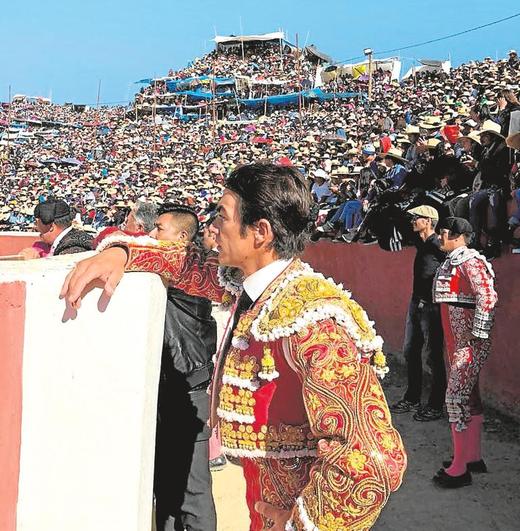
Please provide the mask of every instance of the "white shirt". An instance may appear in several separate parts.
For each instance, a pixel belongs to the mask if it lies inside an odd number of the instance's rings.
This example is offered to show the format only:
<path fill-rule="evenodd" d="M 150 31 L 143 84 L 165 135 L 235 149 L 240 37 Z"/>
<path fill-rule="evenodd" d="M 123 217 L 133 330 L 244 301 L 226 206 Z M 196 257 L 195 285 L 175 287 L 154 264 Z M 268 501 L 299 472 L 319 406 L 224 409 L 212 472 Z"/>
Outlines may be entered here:
<path fill-rule="evenodd" d="M 243 282 L 243 287 L 248 296 L 250 297 L 253 303 L 257 301 L 266 288 L 274 281 L 277 276 L 285 270 L 287 266 L 291 263 L 292 259 L 288 260 L 277 260 L 271 263 L 248 276 Z"/>
<path fill-rule="evenodd" d="M 313 184 L 311 191 L 313 193 L 317 196 L 318 201 L 322 201 L 321 200 L 324 196 L 328 196 L 332 194 L 331 193 L 329 186 L 329 184 L 326 180 L 323 184 L 319 185 L 316 183 Z"/>
<path fill-rule="evenodd" d="M 55 240 L 52 245 L 48 256 L 53 256 L 55 250 L 61 241 L 73 228 L 72 224 L 71 226 L 64 230 L 59 234 Z"/>

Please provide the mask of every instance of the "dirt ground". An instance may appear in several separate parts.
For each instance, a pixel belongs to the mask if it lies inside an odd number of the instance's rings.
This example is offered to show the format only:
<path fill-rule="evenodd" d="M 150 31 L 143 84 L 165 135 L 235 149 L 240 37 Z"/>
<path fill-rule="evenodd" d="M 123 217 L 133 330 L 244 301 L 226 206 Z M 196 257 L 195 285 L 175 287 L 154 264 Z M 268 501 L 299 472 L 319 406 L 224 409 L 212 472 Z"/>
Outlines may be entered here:
<path fill-rule="evenodd" d="M 410 414 L 393 415 L 394 423 L 403 437 L 408 453 L 409 464 L 402 487 L 392 495 L 373 530 L 379 531 L 520 531 L 520 426 L 493 411 L 487 410 L 483 443 L 483 456 L 489 468 L 489 474 L 473 474 L 473 485 L 464 488 L 448 491 L 436 488 L 431 480 L 443 460 L 450 457 L 451 448 L 448 424 L 446 419 L 425 423 L 414 421 Z M 228 464 L 225 469 L 213 474 L 215 496 L 218 515 L 218 531 L 247 531 L 249 521 L 245 504 L 244 483 L 240 467 Z M 406 385 L 403 367 L 389 356 L 390 364 L 393 370 L 383 383 L 388 402 L 392 403 L 403 396 Z"/>

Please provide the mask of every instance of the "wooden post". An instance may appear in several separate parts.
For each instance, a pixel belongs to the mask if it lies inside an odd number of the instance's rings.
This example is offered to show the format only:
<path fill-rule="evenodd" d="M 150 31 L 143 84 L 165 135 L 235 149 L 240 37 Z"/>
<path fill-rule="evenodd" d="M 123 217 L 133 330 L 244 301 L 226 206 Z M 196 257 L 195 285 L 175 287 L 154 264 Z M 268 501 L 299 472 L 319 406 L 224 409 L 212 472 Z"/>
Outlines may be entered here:
<path fill-rule="evenodd" d="M 295 42 L 296 40 L 297 56 L 297 77 L 298 87 L 297 85 L 298 93 L 298 108 L 299 114 L 300 136 L 302 132 L 302 106 L 301 83 L 301 72 L 300 55 L 300 51 L 298 41 L 298 33 L 296 33 L 296 37 Z"/>
<path fill-rule="evenodd" d="M 372 51 L 368 54 L 369 68 L 369 79 L 368 94 L 368 98 L 370 102 L 372 99 L 372 76 L 373 78 L 372 69 Z"/>
<path fill-rule="evenodd" d="M 211 96 L 212 96 L 211 100 L 212 104 L 212 134 L 214 142 L 216 141 L 216 105 L 215 98 L 216 94 L 215 85 L 215 79 L 214 72 L 213 70 L 211 77 Z"/>
<path fill-rule="evenodd" d="M 279 40 L 280 50 L 280 72 L 283 73 L 283 52 L 282 41 L 281 36 Z"/>
<path fill-rule="evenodd" d="M 152 110 L 152 117 L 153 123 L 152 127 L 153 141 L 153 153 L 155 154 L 157 149 L 156 142 L 156 115 L 157 93 L 157 82 L 155 78 L 154 81 L 154 96 Z"/>
<path fill-rule="evenodd" d="M 245 55 L 243 38 L 242 19 L 241 15 L 240 18 L 240 32 L 241 44 L 242 60 L 245 61 Z"/>
<path fill-rule="evenodd" d="M 8 121 L 7 132 L 7 152 L 6 165 L 7 171 L 9 171 L 10 157 L 10 130 L 11 120 L 12 102 L 11 85 L 9 85 L 8 93 L 9 99 L 8 118 L 7 123 Z"/>

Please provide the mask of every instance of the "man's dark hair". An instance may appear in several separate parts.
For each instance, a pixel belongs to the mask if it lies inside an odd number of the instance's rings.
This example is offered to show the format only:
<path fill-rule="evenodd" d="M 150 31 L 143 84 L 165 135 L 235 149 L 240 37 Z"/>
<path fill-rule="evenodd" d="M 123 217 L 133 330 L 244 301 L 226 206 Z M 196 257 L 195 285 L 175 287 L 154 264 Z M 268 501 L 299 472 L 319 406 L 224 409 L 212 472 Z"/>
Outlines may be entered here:
<path fill-rule="evenodd" d="M 296 168 L 265 163 L 257 163 L 238 167 L 230 174 L 225 183 L 225 187 L 239 196 L 240 200 L 240 215 L 242 228 L 241 233 L 245 234 L 245 229 L 261 219 L 266 219 L 270 223 L 274 236 L 271 246 L 279 258 L 288 259 L 301 254 L 309 237 L 310 214 L 312 202 L 312 198 L 304 177 Z"/>
<path fill-rule="evenodd" d="M 185 205 L 173 203 L 166 203 L 159 207 L 158 216 L 165 214 L 169 214 L 173 216 L 181 228 L 187 232 L 190 241 L 194 240 L 199 230 L 199 222 L 197 214 L 195 210 Z"/>
<path fill-rule="evenodd" d="M 34 210 L 34 217 L 39 220 L 45 225 L 49 225 L 53 223 L 63 229 L 70 227 L 75 216 L 75 213 L 65 201 L 52 198 L 49 199 L 37 205 Z"/>

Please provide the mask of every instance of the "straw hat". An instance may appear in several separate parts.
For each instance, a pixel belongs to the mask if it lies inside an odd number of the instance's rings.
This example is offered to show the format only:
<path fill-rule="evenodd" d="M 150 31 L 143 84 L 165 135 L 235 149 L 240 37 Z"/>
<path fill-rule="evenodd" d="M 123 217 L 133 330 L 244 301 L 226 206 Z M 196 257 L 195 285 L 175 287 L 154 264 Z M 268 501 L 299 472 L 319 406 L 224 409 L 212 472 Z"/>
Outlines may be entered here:
<path fill-rule="evenodd" d="M 405 134 L 420 134 L 420 128 L 417 126 L 411 125 L 407 125 L 405 130 Z"/>
<path fill-rule="evenodd" d="M 513 149 L 520 150 L 520 132 L 517 132 L 507 137 L 506 142 L 506 143 L 509 147 Z"/>
<path fill-rule="evenodd" d="M 437 147 L 441 142 L 441 140 L 434 138 L 429 138 L 426 143 L 427 150 L 428 149 L 436 149 Z"/>
<path fill-rule="evenodd" d="M 384 158 L 389 158 L 394 159 L 401 162 L 407 162 L 405 158 L 403 157 L 403 153 L 400 149 L 392 147 L 386 152 L 380 155 Z"/>
<path fill-rule="evenodd" d="M 335 169 L 332 173 L 332 175 L 349 175 L 350 173 L 349 169 L 343 165 L 336 170 Z"/>
<path fill-rule="evenodd" d="M 497 123 L 491 120 L 487 120 L 482 124 L 482 129 L 479 134 L 488 133 L 492 134 L 499 137 L 503 139 L 505 139 L 505 138 L 501 133 L 501 126 Z"/>
<path fill-rule="evenodd" d="M 468 135 L 464 135 L 459 137 L 458 140 L 463 139 L 468 139 L 473 141 L 479 144 L 481 144 L 480 135 L 481 131 L 471 131 Z"/>
<path fill-rule="evenodd" d="M 431 115 L 424 117 L 424 119 L 419 124 L 419 128 L 426 129 L 437 129 L 443 127 L 445 124 L 441 119 L 439 116 L 432 116 Z"/>

